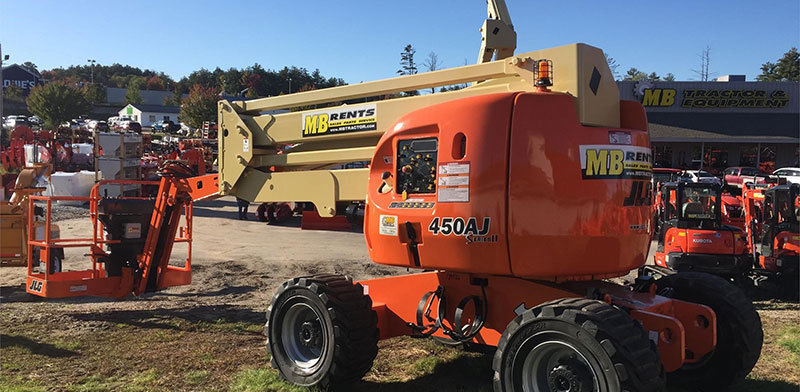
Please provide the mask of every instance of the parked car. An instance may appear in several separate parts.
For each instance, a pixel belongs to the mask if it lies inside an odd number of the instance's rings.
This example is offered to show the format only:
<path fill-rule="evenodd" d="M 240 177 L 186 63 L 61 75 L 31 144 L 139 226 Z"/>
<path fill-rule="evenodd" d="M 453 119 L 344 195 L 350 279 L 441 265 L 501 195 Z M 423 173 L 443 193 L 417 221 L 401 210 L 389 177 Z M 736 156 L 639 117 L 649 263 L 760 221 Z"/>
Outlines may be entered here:
<path fill-rule="evenodd" d="M 93 121 L 89 123 L 89 129 L 95 131 L 101 132 L 105 132 L 110 130 L 110 127 L 107 122 L 103 121 Z"/>
<path fill-rule="evenodd" d="M 800 183 L 800 168 L 796 167 L 785 167 L 787 168 L 782 168 L 775 170 L 772 174 L 772 176 L 776 176 L 780 178 L 785 178 L 787 182 L 792 183 Z"/>
<path fill-rule="evenodd" d="M 760 172 L 758 168 L 752 167 L 731 167 L 723 170 L 723 183 L 727 185 L 743 188 L 745 184 L 750 182 L 757 183 L 766 183 L 766 175 Z"/>
<path fill-rule="evenodd" d="M 175 124 L 172 120 L 163 120 L 157 122 L 152 125 L 153 130 L 168 133 L 176 133 L 181 129 L 180 125 Z"/>
<path fill-rule="evenodd" d="M 179 128 L 178 134 L 189 137 L 193 135 L 195 131 L 195 129 L 188 125 L 182 122 L 178 125 L 180 125 L 180 130 Z"/>
<path fill-rule="evenodd" d="M 79 130 L 83 127 L 83 123 L 75 119 L 72 119 L 74 120 L 67 121 L 60 124 L 60 127 L 64 128 L 68 128 L 73 131 Z"/>
<path fill-rule="evenodd" d="M 109 117 L 107 123 L 113 128 L 117 126 L 122 122 L 127 121 L 132 121 L 132 117 L 125 115 L 123 116 L 115 116 Z"/>
<path fill-rule="evenodd" d="M 123 121 L 120 126 L 121 130 L 125 131 L 126 132 L 132 132 L 141 133 L 142 129 L 141 124 L 137 122 L 133 121 Z"/>
<path fill-rule="evenodd" d="M 697 183 L 710 183 L 720 185 L 722 185 L 722 181 L 718 178 L 707 172 L 703 170 L 689 170 L 682 173 L 679 179 L 681 181 Z"/>
<path fill-rule="evenodd" d="M 11 131 L 18 126 L 29 126 L 31 125 L 26 116 L 18 115 L 9 115 L 5 120 L 2 125 L 4 129 Z"/>
<path fill-rule="evenodd" d="M 32 116 L 28 118 L 28 121 L 32 124 L 40 127 L 44 125 L 44 121 L 40 118 L 37 116 Z"/>

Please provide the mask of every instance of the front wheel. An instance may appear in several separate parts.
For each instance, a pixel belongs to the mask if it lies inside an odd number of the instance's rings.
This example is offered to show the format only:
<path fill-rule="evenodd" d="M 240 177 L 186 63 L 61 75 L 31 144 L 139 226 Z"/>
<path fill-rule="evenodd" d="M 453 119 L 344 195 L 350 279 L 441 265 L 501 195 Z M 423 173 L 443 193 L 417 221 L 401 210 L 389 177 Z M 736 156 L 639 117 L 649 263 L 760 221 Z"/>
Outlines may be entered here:
<path fill-rule="evenodd" d="M 648 338 L 643 328 L 623 311 L 604 302 L 582 298 L 569 298 L 552 301 L 526 311 L 511 322 L 501 337 L 493 360 L 494 378 L 494 391 L 499 392 L 525 392 L 529 391 L 546 392 L 575 391 L 611 392 L 624 391 L 635 392 L 664 391 L 665 374 L 654 344 Z"/>
<path fill-rule="evenodd" d="M 284 283 L 275 295 L 267 312 L 267 348 L 272 357 L 271 363 L 287 381 L 301 386 L 325 388 L 349 383 L 360 379 L 371 367 L 377 352 L 378 331 L 376 314 L 373 310 L 370 298 L 363 294 L 363 287 L 359 284 L 353 284 L 351 278 L 337 275 L 316 275 L 311 277 L 296 278 Z"/>
<path fill-rule="evenodd" d="M 669 382 L 677 385 L 688 386 L 704 391 L 717 391 L 726 390 L 731 386 L 741 382 L 750 372 L 759 358 L 763 341 L 763 333 L 760 318 L 752 303 L 741 290 L 724 279 L 714 275 L 697 272 L 681 272 L 660 278 L 656 282 L 659 295 L 709 306 L 716 313 L 717 327 L 717 345 L 714 351 L 696 363 L 686 364 L 682 368 L 668 374 Z"/>

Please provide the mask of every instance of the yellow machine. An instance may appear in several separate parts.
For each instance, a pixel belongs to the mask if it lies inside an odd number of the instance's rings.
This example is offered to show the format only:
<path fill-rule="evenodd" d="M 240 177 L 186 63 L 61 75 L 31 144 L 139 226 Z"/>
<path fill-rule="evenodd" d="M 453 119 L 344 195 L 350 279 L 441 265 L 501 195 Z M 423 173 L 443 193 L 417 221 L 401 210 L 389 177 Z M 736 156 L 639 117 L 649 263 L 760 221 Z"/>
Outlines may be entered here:
<path fill-rule="evenodd" d="M 9 201 L 0 201 L 0 266 L 26 266 L 27 252 L 28 195 L 42 192 L 45 188 L 38 188 L 34 186 L 38 178 L 49 175 L 53 167 L 48 164 L 36 164 L 32 166 L 23 168 L 18 175 L 13 194 Z M 59 231 L 58 225 L 51 225 L 51 236 L 57 238 Z M 37 236 L 43 236 L 42 230 L 37 230 Z M 41 223 L 33 223 L 41 227 Z"/>

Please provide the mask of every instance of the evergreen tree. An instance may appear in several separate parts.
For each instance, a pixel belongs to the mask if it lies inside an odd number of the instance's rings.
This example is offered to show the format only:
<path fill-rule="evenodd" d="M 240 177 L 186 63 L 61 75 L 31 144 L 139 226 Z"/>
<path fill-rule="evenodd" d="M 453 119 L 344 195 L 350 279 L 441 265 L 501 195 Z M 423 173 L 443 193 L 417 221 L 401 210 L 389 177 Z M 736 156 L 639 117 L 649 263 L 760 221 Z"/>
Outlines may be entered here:
<path fill-rule="evenodd" d="M 763 64 L 761 68 L 762 72 L 757 78 L 758 81 L 800 81 L 800 54 L 797 48 L 793 47 L 784 54 L 782 58 L 778 59 L 777 63 L 767 62 Z"/>
<path fill-rule="evenodd" d="M 414 56 L 416 51 L 411 44 L 408 44 L 401 53 L 401 59 L 400 63 L 401 67 L 397 72 L 398 74 L 403 75 L 413 75 L 418 73 L 418 69 L 414 60 Z M 415 90 L 403 92 L 405 96 L 412 96 L 419 95 L 419 92 Z"/>
<path fill-rule="evenodd" d="M 139 78 L 134 77 L 128 82 L 125 98 L 125 104 L 142 104 L 142 98 L 140 92 L 141 87 L 142 83 Z"/>

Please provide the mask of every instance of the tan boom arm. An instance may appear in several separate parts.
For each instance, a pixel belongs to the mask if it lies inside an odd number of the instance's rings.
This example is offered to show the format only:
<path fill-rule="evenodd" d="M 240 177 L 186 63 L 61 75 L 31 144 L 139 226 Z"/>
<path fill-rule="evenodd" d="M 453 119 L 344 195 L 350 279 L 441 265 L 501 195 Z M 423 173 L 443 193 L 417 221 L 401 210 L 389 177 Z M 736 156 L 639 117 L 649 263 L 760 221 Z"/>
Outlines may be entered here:
<path fill-rule="evenodd" d="M 371 160 L 377 142 L 385 131 L 402 116 L 419 108 L 460 98 L 484 94 L 515 91 L 535 91 L 534 59 L 552 59 L 554 71 L 553 90 L 568 93 L 576 97 L 576 108 L 580 121 L 586 125 L 619 126 L 619 93 L 600 49 L 582 44 L 575 44 L 531 52 L 496 61 L 370 82 L 245 101 L 220 101 L 218 106 L 219 134 L 219 185 L 221 195 L 233 195 L 254 202 L 272 202 L 291 201 L 314 202 L 321 216 L 335 215 L 336 202 L 364 200 L 368 178 L 368 168 L 347 169 L 335 168 L 346 163 Z M 465 83 L 482 81 L 464 89 L 418 96 L 378 100 L 399 92 Z M 354 124 L 348 132 L 337 132 L 332 124 L 345 128 Z M 594 71 L 601 75 L 597 83 L 590 83 Z M 347 106 L 341 101 L 351 101 Z"/>
<path fill-rule="evenodd" d="M 487 0 L 487 19 L 485 20 L 481 29 L 482 41 L 478 59 L 478 63 L 483 63 L 495 60 L 505 59 L 513 55 L 516 46 L 517 36 L 512 24 L 510 16 L 504 0 Z"/>

